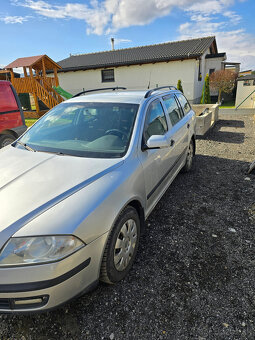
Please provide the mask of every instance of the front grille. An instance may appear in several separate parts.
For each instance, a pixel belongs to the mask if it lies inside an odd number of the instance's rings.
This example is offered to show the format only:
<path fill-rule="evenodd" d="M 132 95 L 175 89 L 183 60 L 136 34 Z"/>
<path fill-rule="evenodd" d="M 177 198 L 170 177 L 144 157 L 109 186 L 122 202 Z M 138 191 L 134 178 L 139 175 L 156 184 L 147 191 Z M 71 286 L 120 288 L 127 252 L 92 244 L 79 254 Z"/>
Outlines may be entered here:
<path fill-rule="evenodd" d="M 11 308 L 10 304 L 10 300 L 8 299 L 0 299 L 0 309 L 5 309 L 10 310 Z"/>

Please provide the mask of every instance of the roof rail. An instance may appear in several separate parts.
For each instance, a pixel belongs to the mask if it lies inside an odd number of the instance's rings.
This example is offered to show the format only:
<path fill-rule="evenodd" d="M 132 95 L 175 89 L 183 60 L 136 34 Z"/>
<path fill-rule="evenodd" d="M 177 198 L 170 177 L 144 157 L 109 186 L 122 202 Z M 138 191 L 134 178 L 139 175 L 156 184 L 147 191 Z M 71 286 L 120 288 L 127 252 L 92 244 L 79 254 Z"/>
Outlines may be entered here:
<path fill-rule="evenodd" d="M 99 91 L 106 90 L 113 90 L 113 91 L 121 89 L 123 90 L 127 90 L 126 89 L 125 87 L 110 87 L 108 88 L 102 88 L 87 90 L 80 92 L 74 95 L 72 98 L 74 98 L 86 93 Z"/>
<path fill-rule="evenodd" d="M 173 90 L 177 90 L 178 89 L 174 86 L 161 86 L 163 87 L 158 87 L 147 91 L 144 97 L 145 98 L 147 98 L 151 96 L 153 92 L 157 91 L 161 89 L 168 88 L 170 90 L 175 89 Z"/>

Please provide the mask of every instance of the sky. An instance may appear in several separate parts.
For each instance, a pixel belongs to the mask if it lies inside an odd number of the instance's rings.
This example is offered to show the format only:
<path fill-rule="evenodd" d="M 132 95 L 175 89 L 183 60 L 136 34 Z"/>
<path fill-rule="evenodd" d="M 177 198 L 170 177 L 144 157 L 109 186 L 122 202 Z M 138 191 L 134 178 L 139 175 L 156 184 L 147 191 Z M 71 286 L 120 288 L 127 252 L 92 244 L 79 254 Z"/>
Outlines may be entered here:
<path fill-rule="evenodd" d="M 255 69 L 255 0 L 0 0 L 0 34 L 1 38 L 0 67 L 5 66 L 17 58 L 45 54 L 57 61 L 67 58 L 71 54 L 77 54 L 111 50 L 110 38 L 115 37 L 115 49 L 161 43 L 198 37 L 215 35 L 218 47 L 218 52 L 227 52 L 227 62 L 241 62 L 241 70 Z"/>

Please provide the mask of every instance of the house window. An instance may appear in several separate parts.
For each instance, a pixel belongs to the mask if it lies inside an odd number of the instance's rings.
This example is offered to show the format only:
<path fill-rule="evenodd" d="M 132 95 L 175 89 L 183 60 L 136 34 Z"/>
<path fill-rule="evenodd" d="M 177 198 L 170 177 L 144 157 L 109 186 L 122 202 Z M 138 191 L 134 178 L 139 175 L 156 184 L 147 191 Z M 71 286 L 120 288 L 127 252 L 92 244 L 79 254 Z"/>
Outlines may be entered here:
<path fill-rule="evenodd" d="M 215 72 L 215 68 L 213 69 L 209 69 L 209 75 L 210 75 Z"/>
<path fill-rule="evenodd" d="M 114 69 L 105 69 L 107 70 L 102 70 L 101 72 L 102 78 L 102 82 L 112 82 L 116 81 L 114 79 Z"/>
<path fill-rule="evenodd" d="M 243 85 L 244 86 L 251 86 L 250 80 L 244 80 Z"/>

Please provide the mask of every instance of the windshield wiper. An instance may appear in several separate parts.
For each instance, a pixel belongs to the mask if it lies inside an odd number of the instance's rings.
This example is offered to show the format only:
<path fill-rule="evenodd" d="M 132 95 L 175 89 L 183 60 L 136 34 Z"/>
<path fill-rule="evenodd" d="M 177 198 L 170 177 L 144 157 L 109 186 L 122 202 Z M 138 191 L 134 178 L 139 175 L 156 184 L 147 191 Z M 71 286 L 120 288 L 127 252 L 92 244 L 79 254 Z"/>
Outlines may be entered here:
<path fill-rule="evenodd" d="M 26 149 L 33 152 L 36 152 L 36 150 L 35 150 L 27 145 L 28 144 L 23 143 L 19 141 L 17 141 L 15 142 L 21 145 Z"/>

